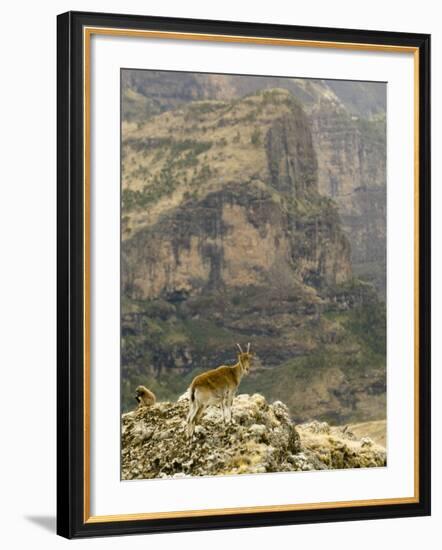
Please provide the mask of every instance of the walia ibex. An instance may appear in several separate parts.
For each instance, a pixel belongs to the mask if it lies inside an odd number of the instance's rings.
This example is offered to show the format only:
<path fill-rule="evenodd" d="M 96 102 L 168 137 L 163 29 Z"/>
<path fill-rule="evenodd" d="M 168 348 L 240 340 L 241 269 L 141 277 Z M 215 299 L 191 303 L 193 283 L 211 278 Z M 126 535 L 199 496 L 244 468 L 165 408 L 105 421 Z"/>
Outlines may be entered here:
<path fill-rule="evenodd" d="M 238 362 L 232 366 L 222 366 L 199 375 L 194 378 L 189 388 L 190 396 L 190 404 L 189 413 L 187 419 L 187 433 L 189 437 L 193 435 L 195 424 L 198 422 L 207 406 L 212 405 L 221 404 L 224 421 L 227 423 L 232 421 L 232 415 L 231 410 L 233 399 L 241 380 L 243 376 L 249 372 L 251 363 L 252 355 L 250 352 L 250 343 L 248 343 L 246 352 L 244 352 L 239 344 L 237 344 L 240 352 L 238 355 Z"/>

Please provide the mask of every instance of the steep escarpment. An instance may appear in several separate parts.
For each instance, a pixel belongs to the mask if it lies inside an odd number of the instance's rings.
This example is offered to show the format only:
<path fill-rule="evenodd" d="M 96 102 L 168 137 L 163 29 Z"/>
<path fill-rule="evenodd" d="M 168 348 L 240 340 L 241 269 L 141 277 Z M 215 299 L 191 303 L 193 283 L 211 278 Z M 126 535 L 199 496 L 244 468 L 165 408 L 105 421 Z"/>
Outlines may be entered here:
<path fill-rule="evenodd" d="M 226 75 L 147 71 L 123 71 L 123 87 L 125 95 L 123 103 L 123 125 L 128 128 L 138 125 L 165 111 L 169 111 L 196 102 L 201 104 L 208 100 L 230 102 L 251 94 L 276 88 L 285 89 L 301 103 L 307 117 L 318 165 L 318 189 L 322 195 L 332 198 L 337 207 L 343 223 L 343 229 L 351 243 L 353 267 L 356 274 L 375 284 L 381 295 L 385 298 L 386 173 L 386 86 L 380 83 L 288 78 Z"/>
<path fill-rule="evenodd" d="M 319 194 L 317 187 L 317 161 L 308 124 L 303 110 L 285 90 L 274 90 L 231 104 L 203 103 L 157 117 L 137 131 L 131 133 L 124 139 L 123 190 L 124 230 L 123 263 L 123 283 L 126 295 L 143 299 L 180 293 L 188 298 L 207 289 L 218 290 L 228 287 L 268 284 L 273 272 L 291 272 L 286 284 L 296 281 L 307 283 L 312 277 L 323 283 L 336 284 L 347 280 L 351 277 L 350 249 L 333 204 Z M 190 115 L 198 123 L 188 131 L 187 119 Z"/>
<path fill-rule="evenodd" d="M 318 186 L 321 193 L 332 198 L 336 203 L 341 216 L 344 231 L 349 235 L 352 251 L 352 263 L 357 274 L 375 283 L 381 295 L 385 296 L 386 234 L 386 127 L 385 114 L 380 114 L 369 120 L 350 115 L 343 107 L 328 99 L 322 99 L 310 109 L 309 117 L 312 123 L 312 134 L 318 157 Z"/>
<path fill-rule="evenodd" d="M 236 341 L 250 342 L 257 355 L 250 377 L 244 382 L 251 393 L 265 388 L 267 397 L 287 401 L 297 422 L 317 418 L 337 423 L 382 418 L 385 414 L 385 315 L 372 286 L 354 278 L 351 263 L 352 251 L 335 202 L 319 193 L 320 168 L 308 110 L 285 89 L 269 89 L 237 100 L 202 100 L 180 103 L 137 124 L 123 125 L 122 310 L 122 374 L 123 410 L 131 409 L 133 388 L 145 382 L 163 399 L 176 399 L 196 373 L 233 360 Z"/>
<path fill-rule="evenodd" d="M 188 401 L 185 396 L 176 403 L 164 402 L 123 415 L 122 422 L 122 479 L 176 478 L 180 477 L 322 470 L 370 467 L 382 467 L 386 465 L 386 450 L 368 437 L 357 438 L 348 427 L 331 427 L 326 423 L 317 422 L 296 426 L 292 423 L 288 408 L 280 401 L 269 404 L 262 395 L 241 394 L 235 398 L 233 406 L 233 424 L 224 425 L 220 409 L 212 407 L 206 411 L 191 440 L 187 439 L 185 418 L 188 410 Z"/>

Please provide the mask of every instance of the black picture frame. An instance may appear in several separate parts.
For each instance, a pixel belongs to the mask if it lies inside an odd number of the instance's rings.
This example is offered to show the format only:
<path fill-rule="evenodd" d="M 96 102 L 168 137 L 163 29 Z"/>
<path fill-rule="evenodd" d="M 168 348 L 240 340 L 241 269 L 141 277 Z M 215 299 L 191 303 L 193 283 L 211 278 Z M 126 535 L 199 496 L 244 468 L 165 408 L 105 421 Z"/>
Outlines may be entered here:
<path fill-rule="evenodd" d="M 430 515 L 430 36 L 426 34 L 403 33 L 186 19 L 76 12 L 68 12 L 57 17 L 57 176 L 58 186 L 57 209 L 57 299 L 58 303 L 57 324 L 57 415 L 57 534 L 68 538 L 179 531 L 234 528 Z M 285 39 L 337 43 L 414 47 L 419 60 L 418 90 L 419 140 L 419 167 L 418 171 L 419 195 L 418 211 L 419 277 L 418 375 L 419 441 L 419 498 L 414 502 L 406 503 L 339 507 L 308 510 L 267 511 L 236 514 L 232 513 L 205 516 L 103 521 L 93 522 L 86 517 L 85 471 L 84 404 L 88 397 L 84 371 L 85 245 L 84 238 L 85 220 L 83 179 L 84 175 L 84 32 L 85 27 L 104 27 L 116 29 L 130 29 Z"/>

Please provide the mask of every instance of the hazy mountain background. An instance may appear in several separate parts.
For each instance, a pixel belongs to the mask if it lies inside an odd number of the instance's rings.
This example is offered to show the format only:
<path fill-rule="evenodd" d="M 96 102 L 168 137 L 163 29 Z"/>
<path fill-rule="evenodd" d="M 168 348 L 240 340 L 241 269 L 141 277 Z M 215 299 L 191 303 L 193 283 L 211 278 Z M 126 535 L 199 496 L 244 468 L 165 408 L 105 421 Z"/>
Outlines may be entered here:
<path fill-rule="evenodd" d="M 323 419 L 335 423 L 385 419 L 386 385 L 385 352 L 386 156 L 386 84 L 371 83 L 128 70 L 122 73 L 122 409 L 133 408 L 133 390 L 139 382 L 149 386 L 163 399 L 176 399 L 196 373 L 235 360 L 235 342 L 251 342 L 258 359 L 251 375 L 241 383 L 241 391 L 262 392 L 268 400 L 281 399 L 288 404 L 295 420 Z"/>

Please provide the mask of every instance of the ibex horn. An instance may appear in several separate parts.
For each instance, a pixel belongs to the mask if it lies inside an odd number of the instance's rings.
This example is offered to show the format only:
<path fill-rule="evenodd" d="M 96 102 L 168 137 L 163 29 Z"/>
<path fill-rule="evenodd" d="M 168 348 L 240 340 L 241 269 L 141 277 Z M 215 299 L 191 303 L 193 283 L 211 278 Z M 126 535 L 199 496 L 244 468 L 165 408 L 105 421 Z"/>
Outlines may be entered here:
<path fill-rule="evenodd" d="M 241 353 L 243 353 L 243 351 L 239 343 L 237 343 L 237 345 Z"/>
<path fill-rule="evenodd" d="M 250 349 L 250 341 L 247 345 L 247 353 L 249 353 Z"/>

